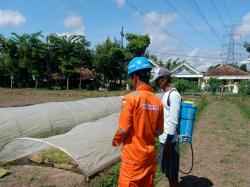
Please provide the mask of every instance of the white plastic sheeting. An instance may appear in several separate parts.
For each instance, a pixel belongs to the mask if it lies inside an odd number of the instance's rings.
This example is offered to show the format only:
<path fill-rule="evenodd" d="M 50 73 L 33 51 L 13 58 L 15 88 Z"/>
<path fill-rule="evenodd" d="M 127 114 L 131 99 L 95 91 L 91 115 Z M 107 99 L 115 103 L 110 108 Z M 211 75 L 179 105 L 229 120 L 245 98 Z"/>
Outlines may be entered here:
<path fill-rule="evenodd" d="M 100 171 L 118 161 L 121 150 L 121 148 L 114 148 L 112 145 L 112 138 L 118 125 L 118 119 L 121 101 L 122 97 L 110 97 L 106 98 L 95 98 L 69 102 L 59 103 L 49 103 L 25 107 L 11 108 L 0 108 L 0 162 L 8 162 L 25 157 L 31 154 L 53 146 L 63 151 L 76 161 L 86 177 L 88 177 Z M 36 135 L 45 132 L 61 129 L 69 129 L 75 127 L 67 133 L 46 138 L 31 138 L 27 137 L 19 138 L 15 138 L 15 137 Z M 157 94 L 160 99 L 163 94 Z"/>
<path fill-rule="evenodd" d="M 98 120 L 94 122 L 90 122 L 79 125 L 75 127 L 70 131 L 68 133 L 47 138 L 42 139 L 28 138 L 19 138 L 10 140 L 0 147 L 0 162 L 7 162 L 15 160 L 21 158 L 25 157 L 35 152 L 40 151 L 47 148 L 51 146 L 58 148 L 66 153 L 76 161 L 86 177 L 90 176 L 100 171 L 118 161 L 121 150 L 121 148 L 114 148 L 112 145 L 112 138 L 118 125 L 118 120 L 119 112 Z"/>
<path fill-rule="evenodd" d="M 53 102 L 22 107 L 0 108 L 0 146 L 5 142 L 14 138 L 27 136 L 31 137 L 45 133 L 64 130 L 70 130 L 75 126 L 84 122 L 88 122 L 96 120 L 114 113 L 119 112 L 122 97 L 108 97 L 90 98 L 76 101 L 60 102 Z"/>

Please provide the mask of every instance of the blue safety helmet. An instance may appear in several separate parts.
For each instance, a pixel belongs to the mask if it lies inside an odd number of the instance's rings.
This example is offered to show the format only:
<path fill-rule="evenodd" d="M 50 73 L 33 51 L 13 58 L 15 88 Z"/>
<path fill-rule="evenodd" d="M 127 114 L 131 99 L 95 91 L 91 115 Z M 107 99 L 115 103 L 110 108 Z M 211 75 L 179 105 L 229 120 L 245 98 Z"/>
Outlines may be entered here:
<path fill-rule="evenodd" d="M 128 68 L 128 74 L 130 74 L 136 71 L 144 69 L 149 69 L 149 72 L 152 68 L 152 66 L 147 58 L 143 57 L 137 57 L 133 58 L 129 63 Z"/>

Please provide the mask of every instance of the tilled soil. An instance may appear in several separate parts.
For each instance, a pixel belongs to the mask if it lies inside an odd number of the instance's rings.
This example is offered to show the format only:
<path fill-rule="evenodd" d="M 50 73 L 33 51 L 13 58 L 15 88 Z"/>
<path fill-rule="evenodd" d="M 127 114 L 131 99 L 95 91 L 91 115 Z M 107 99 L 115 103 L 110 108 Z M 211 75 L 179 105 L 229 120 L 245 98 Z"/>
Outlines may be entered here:
<path fill-rule="evenodd" d="M 181 187 L 208 187 L 212 186 L 221 187 L 245 187 L 249 186 L 250 182 L 250 120 L 240 113 L 239 108 L 230 101 L 222 98 L 214 98 L 209 100 L 209 104 L 200 119 L 196 125 L 193 135 L 193 140 L 194 160 L 195 160 L 193 169 L 190 175 L 186 175 L 180 174 L 179 182 Z M 181 166 L 183 170 L 188 170 L 191 162 L 191 153 L 189 147 L 186 153 L 181 156 Z M 165 187 L 169 186 L 167 180 L 163 179 L 156 187 Z"/>
<path fill-rule="evenodd" d="M 86 187 L 84 180 L 83 175 L 69 171 L 54 168 L 50 167 L 35 166 L 25 165 L 22 165 L 18 166 L 11 166 L 11 174 L 0 179 L 0 187 L 46 187 L 44 186 L 49 187 L 47 186 L 54 187 Z"/>

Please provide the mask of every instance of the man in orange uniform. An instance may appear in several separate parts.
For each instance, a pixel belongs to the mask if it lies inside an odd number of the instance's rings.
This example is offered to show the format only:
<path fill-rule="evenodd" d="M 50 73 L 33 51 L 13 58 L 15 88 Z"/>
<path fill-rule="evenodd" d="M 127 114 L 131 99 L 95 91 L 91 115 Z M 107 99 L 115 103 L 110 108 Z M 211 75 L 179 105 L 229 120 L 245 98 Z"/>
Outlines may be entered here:
<path fill-rule="evenodd" d="M 128 68 L 128 73 L 136 90 L 129 94 L 125 95 L 122 101 L 122 107 L 119 120 L 119 126 L 115 134 L 112 142 L 113 146 L 118 146 L 123 142 L 123 149 L 121 155 L 121 159 L 122 161 L 120 169 L 119 182 L 118 180 L 119 187 L 149 187 L 154 186 L 154 177 L 156 169 L 156 162 L 155 145 L 156 137 L 160 135 L 163 131 L 163 106 L 161 102 L 153 92 L 152 87 L 148 84 L 152 67 L 147 58 L 143 57 L 136 57 L 130 61 Z"/>

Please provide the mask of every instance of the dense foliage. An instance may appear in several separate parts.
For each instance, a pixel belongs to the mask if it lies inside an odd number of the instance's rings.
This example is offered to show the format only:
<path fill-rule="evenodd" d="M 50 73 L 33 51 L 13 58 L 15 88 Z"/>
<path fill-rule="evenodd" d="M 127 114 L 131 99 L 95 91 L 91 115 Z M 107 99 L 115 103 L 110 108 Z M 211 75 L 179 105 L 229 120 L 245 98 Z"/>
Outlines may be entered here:
<path fill-rule="evenodd" d="M 119 88 L 127 79 L 126 72 L 127 66 L 127 62 L 134 57 L 144 55 L 150 43 L 150 39 L 148 35 L 137 35 L 129 33 L 126 36 L 127 41 L 127 46 L 124 48 L 119 44 L 108 38 L 103 42 L 97 45 L 95 50 L 90 49 L 90 43 L 85 36 L 79 35 L 63 35 L 51 34 L 44 37 L 41 32 L 38 32 L 33 34 L 27 34 L 19 35 L 15 33 L 11 33 L 11 37 L 7 38 L 0 34 L 0 87 L 12 87 L 20 88 L 27 87 L 66 88 L 66 89 L 80 87 L 82 83 L 79 76 L 82 68 L 87 68 L 91 71 L 96 73 L 95 80 L 86 78 L 95 83 L 100 83 L 104 87 L 106 86 L 111 89 Z"/>

